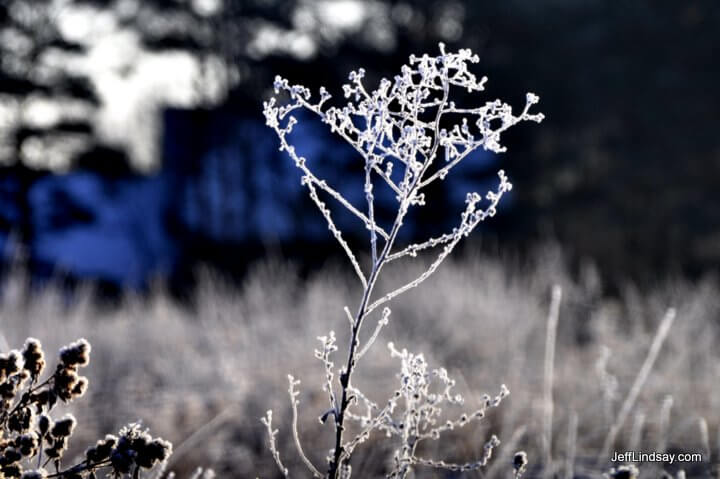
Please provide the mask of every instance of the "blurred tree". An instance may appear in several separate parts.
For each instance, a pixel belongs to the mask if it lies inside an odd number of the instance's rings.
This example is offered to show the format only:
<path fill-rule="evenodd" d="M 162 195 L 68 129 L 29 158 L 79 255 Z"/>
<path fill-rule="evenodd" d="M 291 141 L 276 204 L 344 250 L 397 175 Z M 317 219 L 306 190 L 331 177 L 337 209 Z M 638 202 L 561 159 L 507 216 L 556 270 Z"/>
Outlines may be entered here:
<path fill-rule="evenodd" d="M 515 153 L 504 160 L 518 185 L 514 214 L 499 219 L 500 227 L 520 238 L 553 235 L 578 255 L 594 258 L 612 275 L 645 272 L 648 278 L 657 278 L 656 272 L 671 269 L 699 272 L 720 265 L 720 214 L 714 205 L 720 183 L 720 136 L 716 135 L 720 72 L 716 64 L 719 47 L 720 7 L 713 0 L 636 2 L 510 0 L 505 2 L 467 2 L 467 20 L 486 41 L 481 55 L 492 75 L 490 87 L 493 92 L 536 90 L 547 118 L 542 127 L 516 139 L 523 145 L 513 146 Z"/>
<path fill-rule="evenodd" d="M 267 174 L 248 158 L 238 170 L 235 156 L 222 153 L 223 129 L 218 127 L 228 121 L 243 125 L 241 133 L 258 130 L 245 117 L 262 124 L 260 103 L 275 74 L 283 73 L 315 86 L 323 83 L 337 88 L 351 69 L 368 64 L 381 74 L 392 74 L 412 49 L 430 43 L 434 52 L 438 40 L 458 37 L 459 4 L 442 2 L 413 4 L 389 2 L 266 0 L 235 2 L 216 0 L 10 0 L 0 6 L 0 162 L 6 165 L 4 194 L 17 206 L 1 217 L 4 232 L 17 231 L 24 244 L 41 244 L 46 231 L 60 232 L 32 219 L 64 215 L 66 228 L 93 230 L 97 225 L 87 223 L 85 215 L 74 215 L 62 201 L 33 206 L 28 198 L 48 198 L 47 183 L 35 181 L 46 171 L 92 170 L 106 178 L 92 184 L 108 183 L 108 188 L 92 189 L 93 195 L 71 189 L 93 183 L 84 176 L 53 182 L 54 188 L 78 199 L 94 218 L 104 218 L 98 208 L 113 200 L 120 188 L 109 183 L 139 170 L 149 172 L 162 164 L 164 153 L 172 151 L 165 173 L 173 191 L 193 208 L 175 214 L 176 235 L 195 244 L 191 231 L 194 221 L 184 222 L 185 213 L 200 220 L 200 245 L 237 238 L 231 230 L 217 230 L 233 224 L 241 232 L 257 222 L 256 237 L 265 234 L 268 224 L 251 219 L 238 222 L 238 205 L 224 200 L 244 194 L 260 210 L 269 188 Z M 169 131 L 162 145 L 159 136 L 170 125 L 161 111 L 186 108 L 195 123 L 184 133 Z M 432 28 L 435 17 L 457 28 Z M 47 215 L 34 215 L 32 208 L 51 208 Z M 264 220 L 280 213 L 278 209 L 261 213 Z"/>
<path fill-rule="evenodd" d="M 19 159 L 31 167 L 62 167 L 69 157 L 79 152 L 87 143 L 91 128 L 87 121 L 88 112 L 97 106 L 98 99 L 87 77 L 69 69 L 62 62 L 63 56 L 76 55 L 84 50 L 82 45 L 64 38 L 55 21 L 52 9 L 40 2 L 3 2 L 0 7 L 0 162 L 9 164 Z"/>
<path fill-rule="evenodd" d="M 5 164 L 20 160 L 30 167 L 64 171 L 72 167 L 76 156 L 103 143 L 124 149 L 135 166 L 143 170 L 157 167 L 161 158 L 156 148 L 159 111 L 167 106 L 197 108 L 232 103 L 253 114 L 275 74 L 296 72 L 311 83 L 328 82 L 339 83 L 351 68 L 373 61 L 374 70 L 386 72 L 406 59 L 407 51 L 432 45 L 434 51 L 438 40 L 460 38 L 463 7 L 457 2 L 418 2 L 413 3 L 341 1 L 265 0 L 230 1 L 214 0 L 9 0 L 0 6 L 0 159 Z"/>
<path fill-rule="evenodd" d="M 456 1 L 382 0 L 9 0 L 0 3 L 0 162 L 23 171 L 18 181 L 4 181 L 0 193 L 17 199 L 36 176 L 26 168 L 66 171 L 76 168 L 103 170 L 111 176 L 156 169 L 164 159 L 180 176 L 202 178 L 206 150 L 227 140 L 214 127 L 213 111 L 222 110 L 217 118 L 244 117 L 261 121 L 260 104 L 276 73 L 336 92 L 350 70 L 366 65 L 368 83 L 393 74 L 411 53 L 436 52 L 438 41 L 475 50 L 482 56 L 479 70 L 490 75 L 488 97 L 511 97 L 521 91 L 537 91 L 547 119 L 541 128 L 509 133 L 507 141 L 512 154 L 501 160 L 518 187 L 514 190 L 512 210 L 490 225 L 522 246 L 537 238 L 556 237 L 574 253 L 598 259 L 606 271 L 620 273 L 683 267 L 695 272 L 720 263 L 720 213 L 712 206 L 720 180 L 720 137 L 714 132 L 720 70 L 716 65 L 720 9 L 714 0 L 627 2 L 559 0 Z M 181 143 L 198 154 L 162 158 L 173 138 L 158 142 L 166 121 L 160 113 L 170 107 L 188 110 L 200 124 L 185 127 Z M 487 157 L 466 174 L 477 186 L 491 170 Z M 427 228 L 434 228 L 442 213 L 424 211 Z M 0 224 L 28 215 L 13 210 Z M 453 192 L 444 187 L 430 193 L 449 197 Z M 228 175 L 220 175 L 228 189 L 234 188 Z M 214 204 L 206 197 L 198 205 Z"/>

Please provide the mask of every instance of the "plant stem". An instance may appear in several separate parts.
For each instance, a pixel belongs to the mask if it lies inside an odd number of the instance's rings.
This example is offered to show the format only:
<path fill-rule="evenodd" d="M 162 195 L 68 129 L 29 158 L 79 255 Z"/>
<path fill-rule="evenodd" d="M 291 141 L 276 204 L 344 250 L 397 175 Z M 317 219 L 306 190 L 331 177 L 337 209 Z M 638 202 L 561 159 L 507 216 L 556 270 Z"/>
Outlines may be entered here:
<path fill-rule="evenodd" d="M 340 409 L 335 415 L 336 435 L 333 458 L 329 465 L 328 478 L 335 479 L 339 470 L 340 461 L 344 452 L 342 444 L 345 414 L 350 402 L 348 391 L 351 376 L 356 364 L 356 351 L 359 341 L 359 334 L 362 323 L 365 317 L 371 294 L 379 274 L 390 252 L 401 225 L 406 209 L 401 206 L 388 239 L 380 255 L 374 264 L 361 300 L 356 318 L 352 327 L 350 345 L 345 370 L 340 376 L 342 391 Z"/>
<path fill-rule="evenodd" d="M 375 260 L 362 297 L 351 333 L 351 341 L 345 370 L 340 376 L 342 391 L 340 409 L 335 415 L 336 435 L 333 458 L 329 466 L 328 475 L 329 479 L 335 479 L 339 470 L 340 462 L 345 452 L 342 443 L 344 428 L 345 413 L 350 402 L 348 395 L 351 376 L 356 364 L 356 351 L 359 341 L 359 332 L 363 321 L 366 316 L 371 294 L 380 272 L 386 261 L 391 251 L 404 218 L 410 206 L 410 201 L 422 184 L 422 179 L 438 149 L 439 143 L 439 121 L 444 111 L 444 107 L 448 98 L 448 85 L 444 83 L 442 100 L 435 117 L 435 133 L 433 145 L 428 159 L 420 172 L 416 175 L 407 191 L 407 194 L 401 203 L 390 233 L 379 257 Z"/>
<path fill-rule="evenodd" d="M 68 468 L 64 470 L 59 470 L 55 473 L 46 475 L 48 479 L 62 477 L 70 473 L 80 473 L 92 470 L 98 468 L 109 466 L 111 463 L 109 459 L 96 463 L 91 463 L 87 461 L 84 461 L 74 466 Z"/>

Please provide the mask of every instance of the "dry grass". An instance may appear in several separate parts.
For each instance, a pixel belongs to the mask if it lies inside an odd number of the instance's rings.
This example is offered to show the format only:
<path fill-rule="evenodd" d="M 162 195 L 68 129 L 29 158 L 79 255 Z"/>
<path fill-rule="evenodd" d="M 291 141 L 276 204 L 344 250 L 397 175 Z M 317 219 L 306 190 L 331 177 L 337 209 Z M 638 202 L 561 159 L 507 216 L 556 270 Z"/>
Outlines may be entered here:
<path fill-rule="evenodd" d="M 618 299 L 603 298 L 591 267 L 572 280 L 556 250 L 545 250 L 533 265 L 509 266 L 493 260 L 466 257 L 450 260 L 427 283 L 394 302 L 392 316 L 378 346 L 392 339 L 397 346 L 424 353 L 430 365 L 445 365 L 467 399 L 466 410 L 478 405 L 483 393 L 494 395 L 504 382 L 512 394 L 484 420 L 426 449 L 422 455 L 460 461 L 475 458 L 487 438 L 496 433 L 509 446 L 500 445 L 494 460 L 507 462 L 491 468 L 489 476 L 507 477 L 511 470 L 508 462 L 518 448 L 528 451 L 532 476 L 549 449 L 558 475 L 565 475 L 568 454 L 574 455 L 574 477 L 598 477 L 590 471 L 642 365 L 664 313 L 670 305 L 677 309 L 677 318 L 612 448 L 623 451 L 634 441 L 648 453 L 665 443 L 668 450 L 710 451 L 713 463 L 718 457 L 720 395 L 716 387 L 719 375 L 720 289 L 714 280 L 669 282 L 644 295 L 628 285 Z M 12 276 L 4 287 L 0 313 L 0 346 L 21 344 L 27 336 L 38 337 L 49 351 L 78 337 L 86 337 L 93 346 L 93 361 L 86 373 L 92 385 L 82 407 L 73 411 L 83 429 L 76 432 L 70 447 L 80 452 L 92 439 L 137 419 L 175 444 L 172 469 L 186 471 L 198 465 L 213 467 L 220 477 L 276 477 L 278 472 L 266 448 L 261 416 L 272 407 L 284 462 L 292 471 L 300 460 L 291 454 L 287 372 L 300 380 L 300 433 L 312 462 L 321 465 L 332 444 L 332 427 L 316 420 L 326 410 L 322 365 L 312 357 L 317 335 L 334 328 L 341 346 L 348 338 L 348 323 L 341 308 L 357 302 L 351 278 L 330 267 L 302 280 L 292 267 L 274 262 L 259 265 L 238 290 L 207 274 L 190 309 L 176 304 L 160 291 L 147 300 L 129 298 L 117 309 L 101 310 L 83 296 L 71 303 L 54 289 L 28 294 L 21 276 Z M 355 381 L 374 401 L 385 401 L 395 379 L 397 363 L 383 346 L 371 350 Z M 552 447 L 542 446 L 548 392 L 544 383 L 545 341 L 551 290 L 556 283 L 562 290 L 554 358 L 553 383 Z M 356 477 L 372 477 L 384 469 L 390 448 L 375 436 L 358 451 L 353 467 Z M 380 287 L 387 289 L 421 270 L 421 265 L 387 270 Z M 685 465 L 691 478 L 709 472 L 709 464 Z M 602 375 L 597 367 L 604 347 L 611 351 Z M 570 452 L 567 434 L 578 435 Z M 432 471 L 419 470 L 417 477 L 432 477 Z"/>

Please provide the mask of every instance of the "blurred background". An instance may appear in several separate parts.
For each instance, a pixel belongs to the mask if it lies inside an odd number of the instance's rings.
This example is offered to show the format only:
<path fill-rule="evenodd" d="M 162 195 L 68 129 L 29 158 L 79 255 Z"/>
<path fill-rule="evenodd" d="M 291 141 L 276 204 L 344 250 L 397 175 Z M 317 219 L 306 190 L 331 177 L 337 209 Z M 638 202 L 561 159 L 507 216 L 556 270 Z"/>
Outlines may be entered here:
<path fill-rule="evenodd" d="M 506 477 L 512 454 L 525 448 L 535 469 L 551 467 L 569 477 L 598 477 L 595 460 L 643 361 L 666 308 L 675 306 L 678 319 L 616 443 L 621 450 L 704 452 L 704 463 L 685 465 L 689 477 L 717 477 L 720 454 L 720 351 L 720 299 L 717 271 L 720 264 L 720 122 L 720 3 L 707 1 L 514 0 L 494 1 L 216 0 L 2 0 L 0 14 L 0 347 L 19 347 L 28 335 L 41 339 L 48 353 L 81 336 L 93 343 L 89 396 L 72 408 L 82 426 L 73 451 L 137 418 L 176 445 L 170 468 L 184 475 L 198 466 L 214 468 L 223 477 L 277 477 L 259 418 L 271 407 L 276 411 L 284 460 L 292 470 L 301 464 L 290 443 L 286 372 L 303 379 L 300 429 L 314 463 L 322 464 L 333 437 L 316 419 L 326 409 L 322 365 L 311 355 L 318 335 L 334 329 L 341 345 L 349 335 L 341 307 L 357 305 L 359 293 L 341 252 L 261 113 L 276 74 L 316 90 L 321 84 L 337 94 L 353 69 L 365 67 L 369 86 L 394 75 L 410 54 L 437 53 L 441 40 L 452 50 L 471 47 L 482 59 L 475 72 L 490 79 L 479 101 L 500 98 L 520 109 L 528 91 L 539 94 L 544 123 L 519 125 L 503 135 L 507 154 L 478 153 L 430 194 L 428 205 L 406 222 L 404 241 L 421 240 L 454 227 L 468 191 L 492 189 L 502 167 L 515 187 L 492 218 L 427 283 L 394 302 L 391 321 L 381 339 L 425 354 L 432 367 L 446 366 L 471 410 L 505 383 L 513 393 L 496 413 L 428 450 L 428 458 L 476 459 L 483 439 L 497 432 L 504 442 L 485 478 Z M 321 124 L 303 117 L 290 139 L 318 172 L 357 205 L 363 203 L 359 159 Z M 543 367 L 550 290 L 562 286 L 556 360 L 554 435 L 545 441 Z M 374 401 L 386 401 L 399 366 L 379 343 L 356 381 Z M 375 437 L 353 466 L 360 478 L 384 474 L 393 449 Z M 378 290 L 388 291 L 423 272 L 420 259 L 385 271 Z M 365 229 L 350 217 L 336 215 L 349 240 L 367 242 Z M 377 195 L 379 215 L 392 207 L 393 199 Z M 660 477 L 659 465 L 652 465 L 647 477 Z M 416 477 L 438 477 L 425 470 Z"/>
<path fill-rule="evenodd" d="M 520 108 L 526 91 L 538 93 L 546 120 L 540 125 L 522 125 L 505 135 L 508 153 L 498 156 L 480 153 L 435 193 L 435 207 L 409 225 L 409 238 L 449 229 L 457 218 L 447 208 L 461 209 L 467 190 L 488 188 L 502 166 L 516 187 L 501 211 L 466 247 L 526 256 L 539 242 L 557 241 L 573 263 L 596 262 L 605 279 L 630 278 L 649 281 L 670 272 L 696 276 L 720 265 L 720 209 L 716 206 L 720 175 L 720 138 L 718 134 L 720 9 L 715 1 L 614 2 L 597 0 L 418 1 L 292 0 L 7 0 L 0 5 L 0 248 L 5 269 L 21 264 L 38 281 L 59 277 L 68 284 L 93 279 L 109 294 L 128 288 L 141 290 L 161 277 L 179 294 L 193 286 L 198 265 L 207 264 L 241 278 L 250 263 L 269 256 L 288 258 L 312 269 L 327 260 L 327 251 L 340 252 L 302 188 L 292 163 L 277 150 L 278 141 L 264 124 L 261 109 L 277 73 L 314 89 L 322 85 L 337 93 L 350 70 L 364 66 L 369 86 L 394 74 L 411 54 L 436 53 L 440 40 L 452 49 L 471 48 L 482 57 L 476 73 L 490 76 L 485 99 L 502 98 Z M 305 123 L 295 136 L 297 148 L 318 165 L 318 172 L 351 196 L 363 193 L 345 178 L 359 160 L 319 124 Z M 340 219 L 342 226 L 363 235 L 362 227 Z"/>

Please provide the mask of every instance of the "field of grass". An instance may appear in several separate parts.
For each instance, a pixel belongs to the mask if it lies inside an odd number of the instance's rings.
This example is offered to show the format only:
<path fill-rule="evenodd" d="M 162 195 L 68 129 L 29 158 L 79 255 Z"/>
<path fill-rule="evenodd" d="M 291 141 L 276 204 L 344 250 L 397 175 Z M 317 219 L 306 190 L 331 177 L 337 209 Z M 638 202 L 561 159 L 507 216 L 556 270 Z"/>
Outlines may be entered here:
<path fill-rule="evenodd" d="M 659 325 L 670 306 L 676 309 L 676 319 L 610 450 L 702 452 L 704 461 L 667 466 L 675 478 L 681 468 L 691 477 L 714 477 L 720 442 L 720 348 L 720 288 L 714 279 L 660 281 L 654 286 L 614 285 L 621 294 L 608 298 L 593 267 L 586 267 L 571 276 L 557 249 L 542 249 L 532 265 L 463 255 L 447 261 L 428 282 L 393 301 L 390 322 L 352 380 L 375 402 L 384 403 L 395 388 L 399 363 L 390 356 L 386 342 L 425 355 L 430 367 L 446 367 L 467 401 L 461 409 L 445 411 L 450 419 L 478 407 L 484 393 L 495 396 L 506 383 L 511 395 L 482 420 L 422 446 L 423 457 L 460 461 L 475 459 L 492 433 L 502 441 L 484 474 L 472 473 L 467 477 L 511 477 L 511 456 L 520 449 L 528 452 L 530 478 L 554 470 L 557 477 L 597 477 L 615 464 L 599 455 L 646 358 Z M 184 478 L 197 466 L 210 467 L 221 477 L 278 477 L 260 418 L 272 408 L 282 459 L 291 471 L 302 467 L 291 443 L 287 373 L 300 380 L 299 430 L 309 457 L 320 466 L 333 444 L 333 426 L 317 421 L 326 408 L 322 364 L 312 356 L 318 337 L 334 329 L 342 352 L 349 334 L 343 307 L 355 308 L 359 300 L 353 276 L 332 265 L 303 279 L 291 265 L 267 261 L 256 267 L 239 289 L 207 272 L 189 306 L 177 304 L 159 289 L 148 298 L 127 298 L 120 307 L 98 307 L 83 293 L 72 302 L 52 288 L 30 293 L 21 274 L 5 279 L 0 306 L 0 348 L 19 347 L 28 335 L 39 338 L 48 352 L 81 336 L 92 343 L 92 361 L 85 374 L 91 380 L 88 394 L 70 407 L 79 421 L 69 452 L 80 454 L 90 442 L 138 418 L 156 434 L 174 442 L 170 468 Z M 377 477 L 384 471 L 394 446 L 376 433 L 354 455 L 353 477 Z M 544 390 L 548 315 L 554 284 L 562 288 L 553 365 L 551 433 L 548 429 L 548 390 Z M 384 291 L 421 271 L 422 264 L 386 270 L 379 288 Z M 657 465 L 641 465 L 641 477 L 660 477 Z M 436 471 L 419 468 L 414 477 L 438 477 Z M 551 447 L 542 439 L 551 435 Z"/>

